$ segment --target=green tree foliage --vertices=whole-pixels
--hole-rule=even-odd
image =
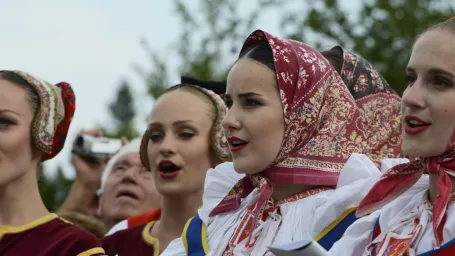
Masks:
[[[108,107],[115,124],[114,128],[101,127],[101,129],[105,135],[105,136],[113,138],[119,138],[123,136],[130,140],[135,138],[139,136],[134,124],[134,119],[136,115],[136,112],[134,104],[134,100],[129,83],[124,79],[119,85],[115,99],[110,103]]]
[[[38,182],[40,194],[46,207],[51,211],[56,211],[63,202],[70,188],[72,183],[72,179],[67,178],[64,174],[61,166],[59,166],[56,173],[53,177],[46,175],[42,172],[44,171],[43,165],[40,165],[38,172],[39,176]]]
[[[174,0],[175,8],[183,31],[171,47],[176,50],[175,55],[180,61],[180,74],[190,75],[201,79],[225,79],[228,69],[237,55],[246,36],[255,29],[261,27],[257,21],[268,17],[271,11],[279,14],[277,19],[282,30],[281,36],[305,42],[320,50],[324,50],[337,44],[362,55],[377,67],[396,91],[401,93],[406,86],[405,69],[413,43],[417,36],[430,26],[453,16],[455,2],[447,0],[350,0],[350,6],[358,6],[355,11],[341,8],[341,0],[290,1],[280,0],[255,0],[256,7],[249,11],[243,8],[245,1],[239,0],[200,0],[196,8],[186,1]],[[140,70],[152,97],[156,98],[169,84],[167,61],[150,48],[144,39],[142,43],[147,53],[151,58],[152,68],[147,72]]]
[[[199,0],[197,8],[186,1],[174,0],[175,9],[182,31],[177,39],[169,47],[176,51],[169,53],[170,57],[178,59],[180,64],[179,74],[169,74],[167,65],[168,61],[153,50],[145,39],[140,40],[142,45],[150,60],[151,67],[148,71],[136,64],[136,69],[143,78],[151,96],[155,99],[169,86],[169,75],[185,75],[195,77],[202,80],[224,80],[235,57],[238,53],[241,43],[252,30],[255,23],[261,13],[259,6],[266,9],[274,4],[263,1],[256,2],[257,8],[246,15],[240,13],[237,8],[246,1],[238,0]]]
[[[447,20],[454,15],[455,2],[450,0],[387,0],[359,1],[360,7],[358,14],[341,8],[341,1],[331,0],[322,1],[311,1],[310,10],[306,16],[302,16],[298,9],[283,16],[281,24],[288,31],[294,31],[287,35],[299,40],[310,39],[304,34],[310,34],[314,36],[314,40],[309,41],[318,48],[327,47],[327,41],[332,41],[362,55],[376,66],[395,90],[401,93],[407,87],[405,70],[413,44],[417,36],[436,23]]]

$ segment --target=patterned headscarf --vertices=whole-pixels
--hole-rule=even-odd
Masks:
[[[347,51],[340,46],[336,46],[335,48],[343,53],[343,63],[340,76],[358,105],[364,125],[366,139],[369,143],[362,153],[367,154],[372,161],[378,163],[385,158],[394,158],[398,157],[401,151],[401,113],[400,109],[401,99],[377,70],[366,60],[360,56]]]
[[[212,127],[211,136],[211,140],[212,148],[219,160],[223,161],[223,162],[231,160],[231,154],[227,140],[222,129],[221,123],[225,116],[228,110],[223,100],[216,94],[214,92],[195,85],[185,84],[181,84],[173,86],[167,89],[163,95],[167,92],[175,90],[179,87],[186,86],[194,88],[198,90],[207,96],[211,101],[216,108],[216,117]],[[144,166],[150,170],[150,165],[148,159],[147,150],[147,146],[150,139],[149,138],[148,129],[144,134],[142,138],[140,151],[140,155],[141,161]]]
[[[397,165],[383,174],[378,182],[373,187],[361,202],[357,210],[356,214],[360,216],[373,211],[383,206],[401,195],[415,184],[423,174],[439,174],[437,183],[438,193],[432,208],[432,222],[434,235],[437,247],[441,246],[443,239],[443,231],[447,217],[447,210],[452,189],[452,184],[450,176],[455,177],[455,131],[447,144],[444,152],[440,155],[431,157],[418,159],[409,163]],[[455,21],[455,17],[449,20]]]
[[[265,208],[267,200],[271,198],[272,192],[272,183],[296,184],[321,186],[336,186],[340,171],[351,154],[355,152],[369,152],[371,143],[366,139],[371,137],[363,122],[360,109],[341,78],[333,67],[318,51],[303,43],[292,40],[280,39],[258,29],[250,35],[243,46],[242,51],[263,41],[267,41],[272,49],[277,81],[283,109],[285,126],[285,132],[282,145],[276,158],[270,167],[260,173],[248,176],[235,185],[231,191],[215,209],[211,212],[211,216],[237,209],[240,205],[240,200],[257,188],[260,195],[257,202],[259,206],[254,214],[256,224]]]
[[[75,110],[75,95],[69,83],[62,82],[56,85],[37,78],[27,73],[20,71],[1,70],[0,73],[9,73],[17,75],[27,82],[36,92],[39,98],[39,106],[33,120],[32,127],[32,134],[36,147],[44,153],[42,161],[54,158],[60,152],[64,145],[67,135]]]

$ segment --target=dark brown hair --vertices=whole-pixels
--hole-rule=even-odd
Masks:
[[[239,56],[239,59],[244,58],[248,58],[258,62],[266,66],[271,69],[275,74],[276,72],[273,54],[272,50],[268,42],[266,41],[262,41],[257,44],[252,45],[242,50]]]
[[[37,93],[31,85],[24,79],[20,76],[14,73],[7,71],[0,71],[0,79],[2,79],[18,85],[22,87],[27,90],[28,95],[28,99],[31,107],[32,107],[33,113],[37,113],[36,112],[39,106],[39,97]]]
[[[339,47],[334,47],[332,49],[320,52],[329,62],[335,69],[338,73],[339,74],[341,74],[341,72],[344,60],[343,57],[343,50]]]

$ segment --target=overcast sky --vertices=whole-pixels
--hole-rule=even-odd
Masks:
[[[51,173],[57,164],[63,164],[69,177],[74,173],[68,162],[70,155],[69,151],[76,132],[80,129],[94,127],[98,123],[109,125],[109,116],[106,105],[113,99],[117,84],[122,77],[131,79],[139,114],[137,124],[144,129],[144,115],[149,112],[152,105],[151,100],[146,97],[146,89],[131,67],[132,63],[148,64],[139,42],[140,37],[146,37],[154,50],[165,51],[168,44],[178,37],[180,27],[173,9],[173,0],[158,1],[142,0],[129,1],[95,0],[70,0],[66,1],[52,0],[14,0],[16,1],[0,1],[0,69],[16,69],[25,71],[54,83],[66,81],[72,84],[77,97],[77,109],[65,149],[61,154],[47,163],[47,171]],[[279,36],[277,15],[270,15],[261,21],[258,27]],[[252,8],[256,5],[244,0],[244,8]],[[171,82],[176,84],[179,78],[177,73]],[[198,0],[188,0],[187,2],[196,4]],[[354,1],[346,1],[346,5],[351,5]]]

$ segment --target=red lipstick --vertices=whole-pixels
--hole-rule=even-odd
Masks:
[[[245,148],[248,143],[248,142],[245,141],[239,138],[235,137],[229,137],[228,140],[230,147],[231,151],[233,152],[237,152]]]
[[[159,163],[158,168],[160,177],[164,179],[172,179],[176,177],[181,169],[182,168],[176,165],[176,164],[169,160],[164,160]]]
[[[431,123],[426,122],[417,117],[413,116],[406,116],[405,119],[405,131],[407,134],[414,135],[418,134],[422,132],[428,128],[431,124]]]

